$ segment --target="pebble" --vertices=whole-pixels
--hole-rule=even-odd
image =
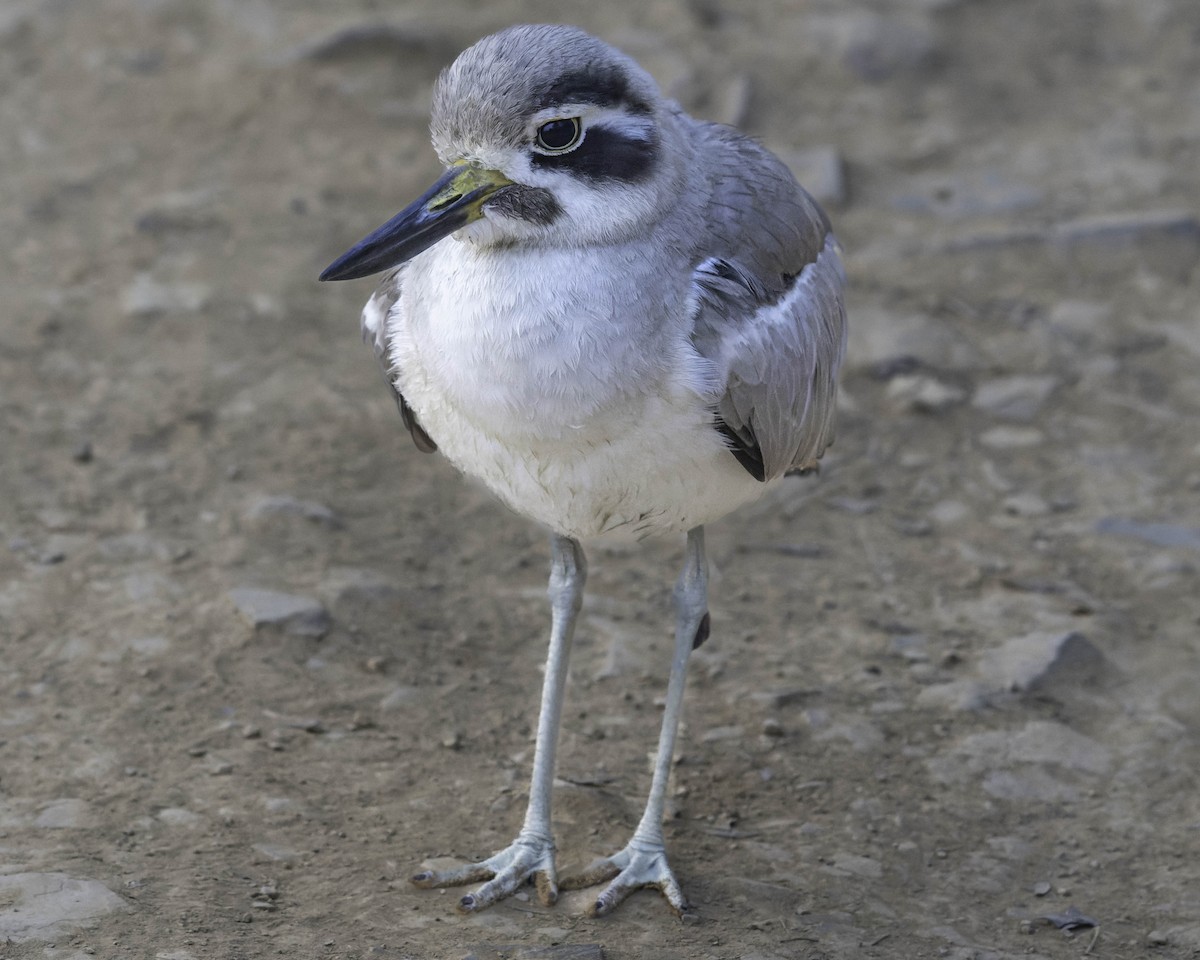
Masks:
[[[1051,235],[1055,242],[1068,247],[1076,247],[1087,244],[1099,244],[1116,247],[1135,247],[1154,239],[1168,239],[1200,244],[1200,218],[1191,210],[1161,210],[1091,216],[1058,224]]]
[[[147,272],[138,273],[124,292],[122,303],[125,314],[131,317],[147,317],[165,314],[195,313],[203,309],[210,300],[211,292],[207,285],[198,283],[162,283]]]
[[[955,500],[943,500],[934,505],[929,512],[929,518],[938,524],[951,524],[963,519],[969,515],[971,510],[965,503]]]
[[[1033,493],[1018,493],[1005,498],[1002,505],[1005,512],[1014,516],[1033,517],[1043,516],[1051,512],[1051,507],[1043,498]]]
[[[985,169],[964,174],[944,173],[922,174],[910,179],[904,188],[905,192],[895,195],[891,202],[900,211],[937,216],[947,220],[960,220],[972,217],[995,215],[1006,215],[1044,205],[1045,192],[1028,184],[1013,181],[1000,170]]]
[[[1052,887],[1050,883],[1046,881],[1039,881],[1033,885],[1032,892],[1039,897],[1043,897],[1050,893]]]
[[[42,873],[27,872],[0,875],[0,942],[14,944],[32,941],[53,941],[83,927],[90,927],[104,916],[127,908],[125,901],[99,881],[75,878],[63,873]]]
[[[1030,427],[1004,426],[998,426],[989,429],[980,434],[979,439],[982,444],[992,449],[1005,450],[1027,448],[1039,445],[1044,441],[1045,437],[1040,430]]]
[[[988,380],[978,386],[972,398],[972,406],[1002,418],[1025,421],[1033,419],[1053,392],[1060,384],[1059,378],[1048,375],[1015,375]]]
[[[1142,522],[1120,517],[1108,517],[1098,521],[1095,528],[1098,533],[1137,539],[1161,547],[1173,547],[1200,550],[1200,527],[1163,522]]]
[[[231,589],[227,595],[241,614],[257,628],[268,626],[279,627],[292,636],[321,637],[330,629],[330,616],[322,604],[313,598],[288,594],[271,590],[248,587]]]
[[[252,501],[245,511],[245,517],[253,522],[276,517],[293,517],[302,518],[317,524],[333,528],[340,526],[340,520],[330,508],[318,502],[298,499],[287,495],[260,495]]]
[[[1165,932],[1156,929],[1151,931],[1147,934],[1147,943],[1152,946],[1167,946],[1170,942],[1170,938]]]
[[[42,807],[41,811],[34,822],[34,826],[45,829],[62,829],[92,827],[95,823],[95,818],[89,805],[86,801],[76,798],[63,798],[51,801]]]
[[[965,402],[966,394],[963,389],[925,374],[895,376],[889,381],[885,394],[891,407],[898,412],[911,412],[933,414],[943,413]]]
[[[983,654],[978,669],[983,680],[993,689],[1017,692],[1045,692],[1080,686],[1096,678],[1105,666],[1105,657],[1084,634],[1074,631],[1069,632],[1037,631],[1013,638]]]

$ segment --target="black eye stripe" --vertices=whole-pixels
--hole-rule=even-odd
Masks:
[[[625,107],[631,114],[648,115],[653,112],[651,105],[631,91],[628,79],[619,67],[592,65],[587,68],[563,74],[545,88],[533,99],[538,110],[570,104],[588,104],[601,107]]]
[[[639,182],[650,175],[658,159],[659,143],[656,136],[635,138],[603,125],[590,126],[578,147],[572,150],[553,154],[534,154],[531,159],[532,164],[543,169],[561,169],[595,182],[612,181]]]

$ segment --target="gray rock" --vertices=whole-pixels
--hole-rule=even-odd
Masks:
[[[282,628],[286,633],[297,636],[319,637],[328,632],[330,625],[329,614],[320,602],[312,598],[257,588],[243,587],[230,590],[228,596],[241,614],[257,628],[268,626]]]
[[[994,170],[980,170],[963,174],[943,173],[920,175],[909,181],[903,192],[894,196],[892,202],[897,209],[908,212],[932,215],[951,220],[993,215],[1010,215],[1017,211],[1038,207],[1045,202],[1044,191],[1027,184],[1012,181],[1002,172]]]
[[[1017,516],[1032,517],[1043,516],[1049,513],[1051,509],[1049,504],[1041,497],[1031,492],[1012,494],[1003,500],[1003,508],[1006,513]]]
[[[1200,550],[1200,527],[1195,527],[1163,522],[1143,522],[1117,517],[1108,517],[1099,521],[1095,528],[1098,533],[1132,538],[1161,547],[1170,547]]]
[[[51,801],[42,808],[34,823],[36,827],[47,829],[83,828],[93,826],[96,822],[91,809],[86,801],[76,798],[63,798]]]
[[[126,908],[125,901],[98,881],[74,878],[62,873],[16,873],[0,876],[0,941],[12,943],[54,940],[80,928],[89,927],[107,915]]]
[[[1095,244],[1117,247],[1132,247],[1155,239],[1168,239],[1200,244],[1200,217],[1188,210],[1165,210],[1101,215],[1082,218],[1057,225],[1052,235],[1055,242],[1068,246]]]
[[[347,603],[356,604],[393,599],[400,594],[394,577],[389,578],[373,570],[349,567],[334,567],[329,570],[321,586],[322,595],[332,598],[335,604]]]
[[[302,500],[286,495],[260,495],[253,500],[245,511],[245,516],[252,521],[257,521],[277,517],[296,517],[330,527],[339,527],[340,522],[333,510],[323,504],[313,501]]]
[[[1105,666],[1105,656],[1080,632],[1059,633],[1048,631],[1038,631],[1014,638],[984,654],[980,661],[979,672],[993,687],[1020,692],[1040,692],[1085,684],[1097,678]]]
[[[207,285],[198,283],[165,283],[156,279],[147,272],[138,273],[126,289],[122,301],[125,314],[132,317],[144,317],[166,314],[193,313],[202,310],[210,300],[211,292]]]
[[[1049,721],[1031,721],[1017,731],[991,730],[966,736],[926,762],[931,775],[937,782],[962,784],[980,780],[986,792],[999,798],[1016,799],[1068,799],[1078,794],[1075,787],[1061,777],[1081,778],[1098,777],[1108,772],[1112,763],[1111,751],[1100,743],[1061,724]]]
[[[1027,448],[1040,445],[1045,439],[1045,435],[1039,430],[1032,427],[998,426],[982,432],[979,437],[981,443],[989,448],[999,450],[1007,450]]]
[[[918,374],[897,376],[890,380],[886,392],[886,396],[890,405],[899,412],[911,412],[935,414],[943,413],[964,402],[966,398],[965,391],[958,387],[944,382],[928,375]]]
[[[972,399],[972,405],[976,408],[1006,419],[1029,421],[1035,416],[1059,384],[1058,378],[1050,375],[1014,375],[986,381],[977,388]]]

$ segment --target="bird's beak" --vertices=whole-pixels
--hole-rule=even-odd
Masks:
[[[322,281],[355,279],[381,272],[405,262],[465,225],[480,218],[484,202],[499,189],[511,185],[512,181],[499,172],[468,164],[451,166],[437,182],[418,199],[330,264],[319,276]]]

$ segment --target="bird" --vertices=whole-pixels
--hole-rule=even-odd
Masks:
[[[662,820],[690,653],[710,635],[704,526],[761,497],[793,473],[813,470],[833,439],[838,372],[847,346],[842,252],[826,214],[777,156],[734,128],[692,118],[629,56],[576,26],[525,23],[488,35],[463,51],[437,78],[432,98],[430,140],[445,171],[425,193],[326,267],[321,281],[346,280],[385,274],[361,313],[362,336],[374,349],[404,424],[419,450],[439,454],[550,534],[550,634],[525,819],[513,843],[481,862],[418,873],[410,879],[421,889],[483,883],[457,903],[462,913],[480,911],[532,883],[543,905],[553,905],[560,890],[607,883],[587,912],[605,916],[637,889],[657,888],[678,916],[690,908],[667,857]],[[555,757],[571,648],[587,575],[584,541],[682,536],[684,561],[674,588],[675,632],[664,711],[646,807],[627,845],[559,884],[551,819]]]

